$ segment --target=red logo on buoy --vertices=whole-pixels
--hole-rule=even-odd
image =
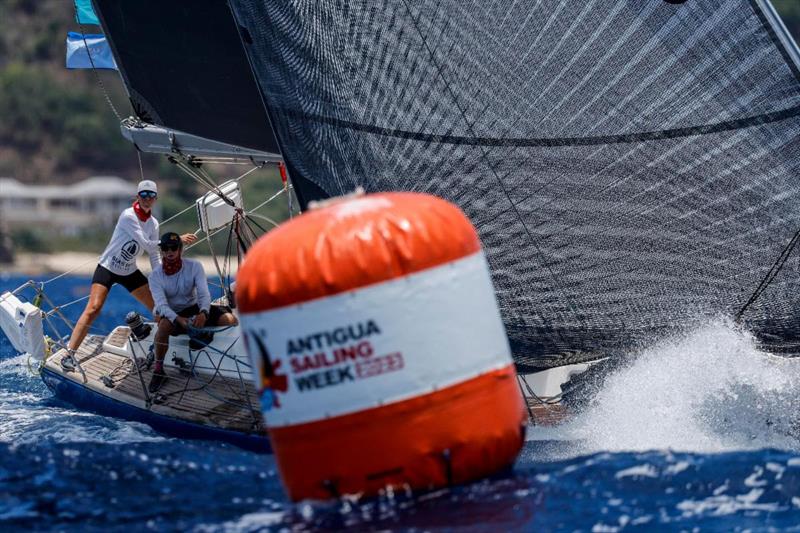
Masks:
[[[289,383],[287,375],[277,372],[282,363],[280,359],[273,361],[265,344],[259,335],[254,332],[251,334],[255,340],[259,353],[262,362],[260,376],[262,400],[262,407],[264,402],[263,396],[267,394],[272,397],[271,406],[276,408],[280,408],[280,402],[278,396],[273,392],[287,392]],[[245,343],[249,351],[249,344],[245,335]]]
[[[264,364],[262,368],[262,383],[263,389],[269,389],[273,391],[281,392],[285,393],[288,389],[288,379],[286,375],[277,373],[278,368],[282,365],[280,360],[276,360],[274,363],[268,364]],[[279,408],[280,404],[278,396],[273,393],[273,407]],[[267,355],[266,361],[269,360]]]

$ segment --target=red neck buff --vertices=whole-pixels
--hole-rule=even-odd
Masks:
[[[162,257],[162,269],[166,275],[173,275],[177,273],[182,267],[182,258],[180,252],[174,259],[170,260],[165,257]]]
[[[143,208],[142,208],[139,203],[137,199],[132,205],[135,213],[140,221],[145,222],[150,218],[152,212],[145,212]]]

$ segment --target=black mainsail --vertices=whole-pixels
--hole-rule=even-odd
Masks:
[[[528,355],[555,355],[571,350],[609,350],[718,313],[736,314],[800,224],[800,75],[797,49],[766,0],[689,1],[637,0],[487,2],[463,0],[342,2],[230,0],[235,16],[248,35],[247,51],[285,157],[294,172],[332,196],[362,186],[371,191],[400,189],[431,192],[459,204],[476,224],[488,254],[503,314],[522,371]],[[793,275],[784,270],[744,317],[754,328],[787,329],[797,322],[798,296]]]
[[[122,132],[140,151],[169,154],[178,151],[188,157],[232,159],[249,159],[256,163],[282,161],[270,118],[244,48],[250,37],[236,24],[227,0],[91,0],[109,42],[136,116],[122,122]],[[293,183],[295,194],[303,204],[326,195],[314,182],[304,180],[298,172]]]

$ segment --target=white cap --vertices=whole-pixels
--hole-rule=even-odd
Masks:
[[[143,191],[151,191],[157,193],[157,186],[155,182],[150,180],[144,180],[139,182],[137,190],[137,194]]]

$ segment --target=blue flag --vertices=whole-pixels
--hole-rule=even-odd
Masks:
[[[99,25],[99,21],[94,11],[90,0],[75,0],[76,20],[79,24],[88,24]]]
[[[71,69],[88,69],[92,68],[105,69],[117,69],[115,61],[109,45],[103,34],[89,34],[85,35],[74,32],[69,32],[67,37],[66,48],[66,68]]]

